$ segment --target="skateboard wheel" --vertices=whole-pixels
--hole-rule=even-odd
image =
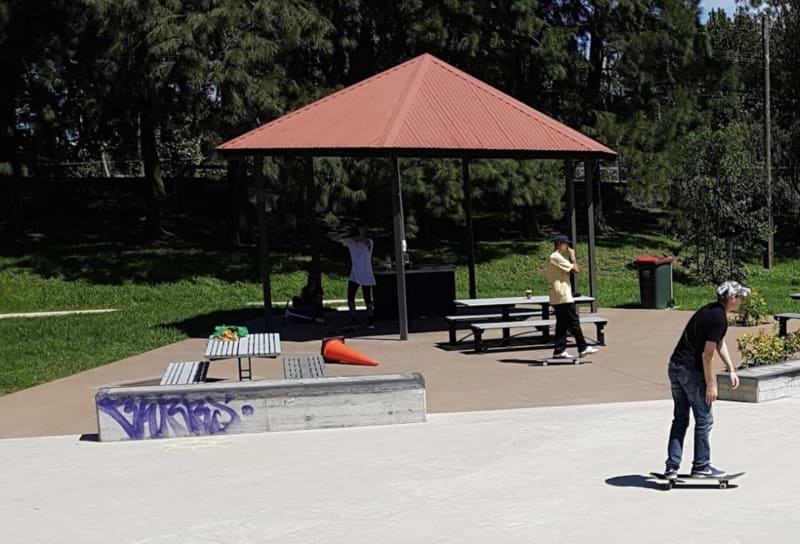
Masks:
[[[542,364],[542,366],[548,366],[548,362],[547,361],[543,361]]]

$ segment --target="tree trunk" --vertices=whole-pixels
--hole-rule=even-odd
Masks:
[[[247,217],[247,213],[249,205],[248,187],[245,173],[246,171],[244,161],[238,160],[229,160],[227,164],[227,180],[228,194],[230,198],[229,204],[229,231],[231,240],[236,246],[240,245],[245,241],[252,243],[253,239]]]
[[[16,129],[15,106],[15,95],[12,82],[14,79],[13,75],[6,84],[0,85],[0,189],[5,197],[1,205],[2,215],[5,219],[5,236],[14,240],[22,235],[22,204],[21,200],[22,166],[21,158],[18,151],[19,143]],[[6,67],[6,63],[1,63],[0,66]]]
[[[594,12],[591,17],[590,26],[591,38],[589,56],[589,69],[586,88],[586,103],[588,107],[585,122],[586,126],[593,126],[597,123],[594,112],[605,109],[603,89],[603,78],[605,55],[605,43],[607,31],[607,24],[610,7],[606,2],[594,2]],[[609,226],[604,215],[600,185],[600,173],[599,162],[597,162],[592,175],[592,187],[587,187],[586,190],[592,190],[594,194],[595,205],[594,210],[595,221],[597,228],[600,232],[608,232]]]
[[[540,234],[540,226],[538,220],[538,214],[533,206],[526,206],[522,208],[521,229],[523,236],[527,238],[534,238]]]
[[[154,115],[151,107],[145,107],[140,115],[140,136],[141,156],[144,170],[146,215],[145,234],[151,239],[156,239],[165,233],[162,227],[160,211],[162,201],[167,197],[163,181],[157,147]]]
[[[596,161],[592,177],[592,189],[594,193],[594,213],[596,228],[601,233],[607,233],[613,230],[605,218],[603,204],[601,181],[601,173],[599,161]]]

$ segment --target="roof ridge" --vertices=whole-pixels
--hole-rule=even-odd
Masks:
[[[409,60],[394,67],[378,73],[356,83],[345,87],[312,102],[300,108],[284,114],[241,135],[218,146],[223,149],[232,145],[244,138],[258,133],[288,121],[299,115],[312,109],[323,105],[333,100],[339,96],[345,95],[373,82],[388,76],[401,69],[405,68],[419,59],[422,55]]]
[[[480,90],[491,95],[524,114],[529,115],[546,124],[570,140],[583,147],[587,147],[585,143],[576,138],[574,134],[577,134],[593,141],[594,140],[584,135],[561,122],[548,116],[534,108],[478,79],[459,69],[431,55],[434,61],[437,61],[440,66]],[[596,142],[599,145],[611,151],[607,146]]]
[[[387,121],[386,128],[381,135],[380,143],[384,145],[389,145],[394,142],[404,123],[404,120],[411,106],[416,98],[416,93],[425,77],[430,61],[433,56],[429,54],[423,54],[409,61],[418,61],[417,66],[413,67],[414,71],[405,86],[400,95],[401,99],[391,113]],[[397,123],[394,121],[402,119],[403,123]]]

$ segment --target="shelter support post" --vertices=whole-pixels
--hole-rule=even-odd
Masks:
[[[564,169],[566,181],[567,205],[567,218],[569,222],[568,229],[568,234],[574,245],[577,240],[577,223],[574,178],[574,162],[568,159],[564,161]],[[576,278],[574,274],[570,274],[570,279],[572,293],[576,292]]]
[[[585,196],[587,219],[588,243],[588,252],[587,259],[588,263],[589,289],[589,295],[595,299],[590,304],[592,313],[597,311],[596,267],[595,250],[595,192],[593,186],[593,170],[598,167],[598,163],[597,159],[586,159],[584,163]]]
[[[464,207],[466,227],[466,242],[467,248],[468,270],[469,298],[477,298],[475,272],[475,257],[474,236],[472,212],[472,192],[471,181],[469,173],[469,160],[466,158],[462,158],[462,170],[464,201]]]
[[[263,157],[257,154],[254,159],[255,184],[257,203],[257,216],[259,231],[259,244],[260,266],[262,284],[264,307],[265,325],[266,331],[272,331],[272,311],[269,258],[268,250],[266,220],[266,204],[263,175]]]
[[[305,157],[305,165],[306,189],[305,193],[306,215],[309,221],[308,228],[312,261],[310,271],[315,272],[320,272],[320,238],[319,225],[317,219],[317,210],[318,196],[314,174],[314,159],[312,155]]]
[[[393,226],[394,234],[397,291],[398,303],[398,316],[400,340],[408,340],[408,327],[406,297],[406,288],[404,268],[404,254],[406,247],[400,175],[399,157],[392,157],[394,171],[392,187]]]

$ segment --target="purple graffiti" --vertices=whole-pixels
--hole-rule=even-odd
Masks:
[[[197,436],[223,434],[235,428],[242,419],[233,407],[226,405],[234,398],[228,394],[221,403],[210,396],[203,399],[190,399],[183,395],[179,397],[169,397],[131,396],[118,398],[104,397],[97,401],[97,407],[118,423],[131,439],[158,438],[177,436]],[[251,405],[241,405],[241,415],[250,416],[255,412]]]

